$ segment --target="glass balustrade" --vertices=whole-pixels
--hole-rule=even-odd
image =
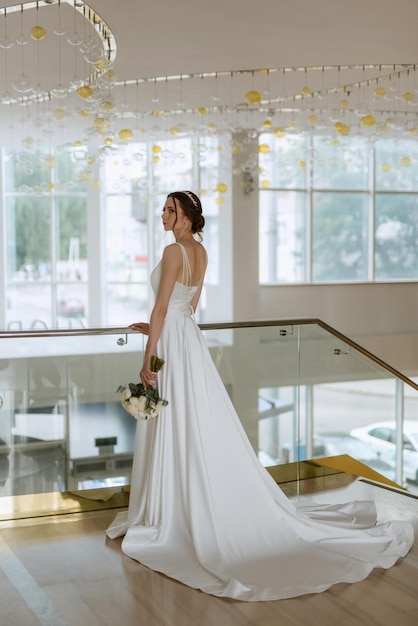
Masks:
[[[265,466],[290,463],[296,481],[301,460],[346,454],[414,492],[418,493],[418,385],[318,320],[279,321],[201,325],[213,358],[255,451]],[[117,386],[137,381],[144,347],[144,336],[123,329],[109,328],[0,333],[0,496],[79,490],[130,484],[136,422],[121,406]],[[164,412],[157,418],[164,419]]]

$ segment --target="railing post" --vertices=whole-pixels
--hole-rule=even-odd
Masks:
[[[395,411],[396,429],[396,458],[395,456],[396,464],[396,481],[402,486],[404,481],[403,474],[403,432],[404,410],[404,384],[402,380],[396,379]]]

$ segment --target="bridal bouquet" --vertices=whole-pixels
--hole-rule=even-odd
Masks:
[[[130,414],[137,419],[142,419],[147,420],[152,417],[157,417],[162,406],[166,406],[169,401],[160,398],[156,386],[149,386],[145,389],[142,383],[130,383],[125,385],[120,385],[116,391],[117,393],[121,393],[121,403],[124,409]],[[152,356],[151,361],[151,371],[157,373],[166,362],[156,356]]]

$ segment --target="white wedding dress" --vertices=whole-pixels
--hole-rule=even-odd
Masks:
[[[123,535],[122,551],[152,569],[210,594],[248,601],[274,600],[323,591],[338,582],[354,582],[365,579],[374,567],[388,568],[408,552],[414,540],[412,524],[398,521],[377,525],[374,502],[363,501],[339,505],[327,505],[314,509],[298,509],[284,494],[265,468],[260,463],[245,433],[210,355],[208,348],[191,312],[190,302],[198,287],[187,286],[189,271],[186,250],[181,246],[186,279],[175,284],[166,319],[158,344],[158,356],[167,361],[158,375],[159,394],[170,402],[155,420],[138,420],[130,497],[129,510],[119,514],[107,530],[107,535],[112,538]],[[158,288],[160,269],[158,265],[151,277],[154,292]]]

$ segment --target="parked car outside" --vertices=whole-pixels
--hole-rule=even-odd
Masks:
[[[351,434],[368,444],[379,456],[384,461],[395,468],[396,464],[396,423],[392,421],[384,421],[353,429]],[[418,421],[409,420],[405,420],[403,424],[403,458],[404,478],[418,484]]]
[[[64,300],[60,300],[58,304],[57,311],[57,315],[68,318],[81,318],[85,317],[85,307],[82,301],[74,298],[75,299]]]
[[[394,467],[384,461],[374,450],[370,445],[358,438],[347,433],[341,432],[326,432],[313,435],[313,458],[321,457],[334,456],[346,454],[359,461],[389,479],[395,482],[395,471]],[[300,460],[306,459],[305,452],[306,446],[301,443],[301,451]],[[288,456],[289,444],[283,447],[284,454]]]

